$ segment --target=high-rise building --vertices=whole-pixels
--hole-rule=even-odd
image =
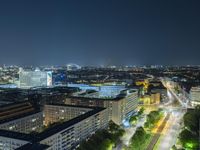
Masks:
[[[192,87],[190,91],[191,101],[192,106],[200,105],[200,87]]]
[[[23,70],[19,72],[19,87],[22,88],[40,87],[42,87],[51,86],[52,84],[52,72],[47,72],[38,70],[32,71],[23,71]]]

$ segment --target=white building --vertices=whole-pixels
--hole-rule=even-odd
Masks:
[[[200,87],[192,87],[190,91],[191,102],[192,106],[200,105]]]
[[[67,64],[67,70],[70,71],[74,71],[82,68],[79,66],[80,65],[69,63],[71,64]]]
[[[52,72],[47,72],[38,70],[32,71],[23,71],[23,70],[19,72],[19,87],[22,88],[26,88],[39,87],[43,86],[41,87],[51,86],[52,84]]]

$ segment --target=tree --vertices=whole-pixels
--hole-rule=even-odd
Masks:
[[[172,150],[178,150],[176,146],[174,144],[171,149]]]
[[[112,150],[113,146],[114,145],[110,139],[105,139],[101,144],[99,147],[101,147],[98,149],[103,150]]]
[[[118,143],[117,142],[119,139],[125,132],[121,127],[117,125],[113,122],[111,122],[110,121],[108,130],[102,130],[98,131],[93,135],[92,136],[89,140],[81,143],[79,148],[77,149],[80,150],[111,150],[114,145]]]
[[[193,133],[186,129],[184,129],[179,135],[179,139],[182,145],[185,149],[194,150],[198,149],[198,136],[195,136]]]
[[[199,128],[200,114],[200,110],[198,106],[193,110],[188,110],[186,114],[185,114],[183,118],[184,120],[184,124],[186,128],[192,132],[193,132],[198,135],[199,133]]]
[[[184,115],[183,120],[184,118],[184,124],[186,128],[193,132],[196,132],[198,129],[198,118],[197,120],[194,114],[195,113],[188,112]]]
[[[195,150],[200,148],[199,145],[198,140],[200,132],[199,128],[200,114],[200,106],[197,106],[196,108],[192,110],[193,109],[188,109],[187,113],[185,114],[183,118],[184,122],[185,129],[179,134],[179,139],[182,145],[185,149],[191,150]]]
[[[158,110],[159,111],[151,111],[147,116],[145,124],[145,128],[152,128],[156,122],[158,122],[162,116],[162,111]]]
[[[141,107],[139,111],[138,110],[138,115],[142,115],[143,114],[145,110],[144,107]]]
[[[131,139],[131,143],[129,147],[130,150],[135,149],[133,150],[138,150],[143,149],[143,145],[144,145],[146,140],[147,140],[148,135],[147,134],[143,128],[144,127],[140,127],[138,128],[137,128],[135,133]]]
[[[129,122],[131,125],[136,124],[136,123],[138,119],[139,118],[135,115],[136,116],[131,116],[129,120]]]

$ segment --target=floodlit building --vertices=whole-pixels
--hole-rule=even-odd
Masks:
[[[40,87],[44,87],[51,86],[52,84],[52,72],[47,72],[38,70],[32,71],[27,71],[21,70],[19,73],[19,87],[21,88],[25,88]]]
[[[155,88],[151,90],[151,93],[159,93],[160,95],[160,101],[162,101],[162,102],[167,100],[168,99],[167,90],[166,88]]]
[[[157,104],[161,103],[160,102],[160,97],[161,99],[160,93],[151,93],[151,99],[152,103]]]
[[[99,92],[100,96],[103,97],[113,97],[111,96],[116,95],[120,94],[121,91],[126,89],[125,86],[126,85],[106,85],[102,84],[98,85],[94,86],[96,85],[79,84],[68,84],[68,87],[76,87],[82,90],[83,91],[90,90],[94,90],[98,92]]]
[[[134,89],[127,89],[122,91],[121,90],[120,94],[107,97],[108,96],[101,96],[103,95],[99,92],[87,93],[83,93],[77,94],[71,97],[68,97],[65,102],[66,104],[75,105],[90,106],[94,107],[96,106],[100,107],[104,107],[108,109],[108,113],[109,119],[110,120],[114,121],[115,123],[120,125],[121,123],[135,111],[138,105],[138,90]]]
[[[152,94],[147,94],[140,98],[140,99],[142,102],[142,104],[147,105],[153,105],[161,103],[160,102],[161,97],[160,93],[150,93]]]
[[[190,91],[191,102],[192,106],[200,105],[200,87],[192,87]]]

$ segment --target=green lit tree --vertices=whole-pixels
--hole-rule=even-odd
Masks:
[[[136,116],[131,116],[129,120],[129,123],[132,125],[136,124],[138,119],[139,118],[135,115]]]
[[[138,115],[142,115],[143,114],[145,110],[144,107],[141,107],[139,111],[138,110]]]

